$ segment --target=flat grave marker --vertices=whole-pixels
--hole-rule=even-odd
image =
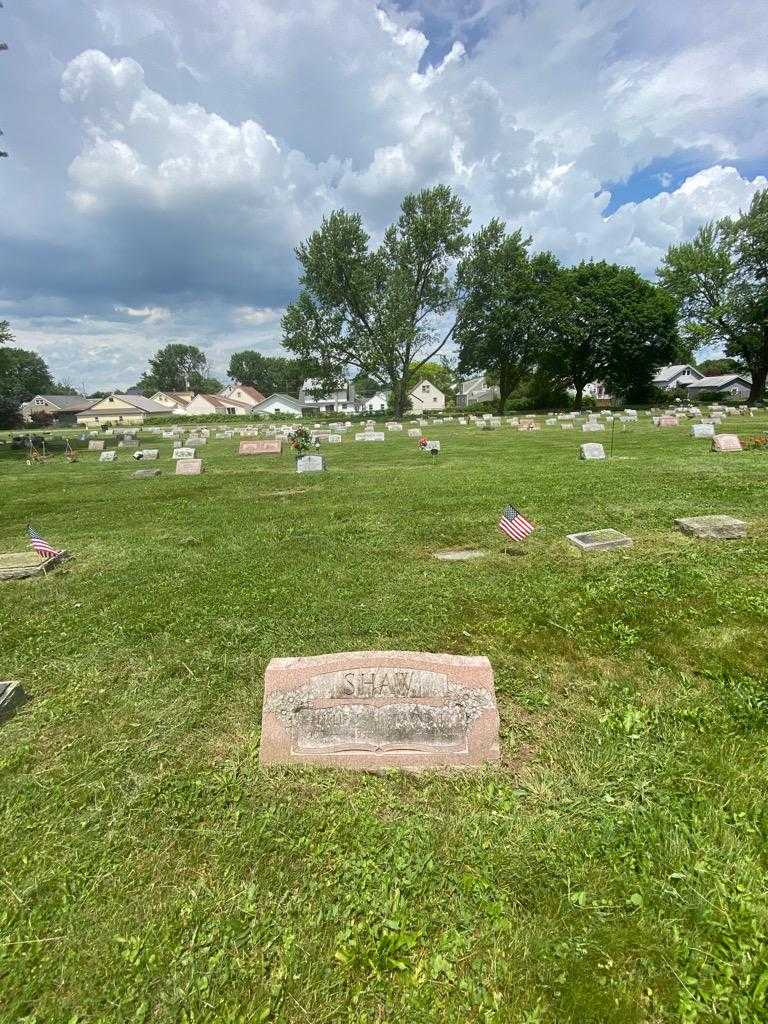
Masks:
[[[261,765],[310,763],[357,769],[382,769],[388,767],[415,769],[446,766],[476,766],[499,760],[498,719],[492,668],[487,658],[400,651],[342,653],[303,658],[280,658],[271,660],[265,672],[260,759]]]
[[[711,450],[715,452],[731,452],[742,451],[742,446],[739,437],[733,434],[715,434],[712,439],[712,445]]]
[[[275,438],[275,440],[245,441],[241,441],[238,450],[238,454],[243,455],[281,454],[282,450],[282,441]]]
[[[143,468],[137,470],[132,474],[133,478],[140,479],[157,477],[161,475],[162,470],[158,468]],[[182,464],[181,462],[176,464],[178,465]]]
[[[747,537],[747,527],[745,522],[727,515],[707,515],[697,517],[679,518],[674,520],[676,528],[684,534],[704,539],[742,539]]]
[[[634,546],[631,538],[613,529],[605,529],[567,535],[567,540],[580,551],[585,552],[603,551]]]
[[[117,458],[117,451],[113,450],[109,451],[103,451],[100,453],[99,460],[100,463],[114,462]]]
[[[386,436],[384,432],[367,431],[355,434],[355,441],[360,441],[377,442],[384,441]]]

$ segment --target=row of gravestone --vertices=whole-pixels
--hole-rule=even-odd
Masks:
[[[716,452],[734,452],[743,450],[740,438],[733,434],[706,434],[692,433],[695,438],[706,438],[712,440],[711,451]],[[604,460],[606,456],[603,445],[598,443],[587,443],[580,446],[580,458],[586,460]]]

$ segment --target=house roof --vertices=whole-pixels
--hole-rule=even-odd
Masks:
[[[690,364],[677,364],[661,367],[658,369],[653,379],[653,383],[663,383],[668,382],[680,375],[685,371],[690,370],[695,375],[704,376]]]
[[[485,377],[485,373],[483,373],[464,381],[459,384],[459,394],[466,394],[477,386],[484,388],[486,387]]]
[[[141,395],[135,394],[116,394],[107,397],[123,400],[129,406],[133,406],[147,413],[167,413],[167,408],[163,405]]]
[[[435,386],[432,382],[425,378],[411,390],[410,395],[414,396],[417,391],[425,384],[429,385],[439,394],[444,396],[442,391]]]
[[[282,393],[274,393],[274,394],[264,399],[265,400],[252,408],[257,411],[260,407],[273,401],[274,400],[279,400],[285,404],[287,404],[298,410],[303,409],[303,404],[295,397]]]
[[[747,386],[751,386],[751,378],[740,374],[727,374],[729,375],[706,376],[689,384],[688,387],[693,388],[711,390],[717,390],[727,386],[734,382],[739,382]]]
[[[78,395],[74,396],[66,395],[35,395],[26,405],[33,404],[35,398],[40,398],[64,412],[76,412],[83,411],[95,403],[98,399],[88,399]]]
[[[253,407],[248,403],[232,399],[232,398],[214,394],[197,394],[194,399],[202,399],[208,402],[216,408],[224,410],[228,408],[235,407],[249,410]]]
[[[194,398],[194,392],[159,391],[154,394],[160,394],[177,402],[184,405],[188,404]],[[155,400],[154,395],[151,400]]]

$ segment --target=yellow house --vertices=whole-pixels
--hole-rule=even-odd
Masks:
[[[77,424],[88,427],[98,427],[102,425],[112,425],[139,426],[143,424],[146,417],[168,415],[171,410],[166,406],[140,395],[114,393],[97,401],[87,410],[76,415]]]
[[[170,391],[166,392],[158,391],[151,396],[151,401],[155,402],[166,407],[167,411],[171,413],[183,412],[189,404],[194,399],[194,392],[190,391],[182,392]]]

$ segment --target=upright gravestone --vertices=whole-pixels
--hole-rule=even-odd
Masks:
[[[115,461],[117,457],[117,453],[114,449],[110,451],[101,451],[99,458],[99,462],[103,462],[103,463]]]
[[[586,421],[582,426],[582,432],[605,432],[605,425],[595,420]]]
[[[330,433],[327,439],[328,443],[332,443],[333,444],[338,443],[342,443],[342,434]]]
[[[676,416],[670,415],[664,415],[659,418],[658,427],[673,427],[678,425],[678,422]]]
[[[355,441],[369,441],[373,442],[384,441],[386,436],[384,432],[367,431],[355,434]]]
[[[198,458],[187,458],[176,461],[176,475],[199,475],[203,472],[202,460]]]
[[[409,438],[421,438],[421,430],[417,428],[410,428],[407,433]]]
[[[271,660],[265,673],[260,756],[262,765],[311,763],[357,769],[379,769],[389,767],[413,769],[446,766],[476,766],[499,760],[498,719],[492,668],[487,658],[395,651],[372,651]]]
[[[138,450],[133,454],[133,458],[138,461],[149,461],[156,460],[159,455],[159,449],[144,449],[142,450]]]
[[[138,441],[134,439],[125,439],[118,442],[118,448],[131,449],[138,448]]]
[[[580,458],[583,460],[604,460],[606,457],[603,445],[598,443],[585,443],[580,446]]]
[[[715,425],[708,423],[701,423],[697,424],[694,424],[691,429],[691,436],[698,439],[705,438],[711,438],[715,436]]]
[[[88,451],[103,451],[105,443],[103,440],[90,440],[88,443]]]
[[[739,437],[733,434],[715,434],[712,439],[712,451],[719,452],[731,452],[742,451],[742,446]]]
[[[194,459],[196,455],[196,450],[192,447],[175,447],[172,452],[172,460],[183,460]]]
[[[319,472],[326,470],[325,458],[319,455],[307,454],[298,457],[296,461],[296,473]]]
[[[239,447],[238,454],[245,455],[281,454],[282,450],[282,442],[279,440],[262,440],[260,441],[241,441]]]

